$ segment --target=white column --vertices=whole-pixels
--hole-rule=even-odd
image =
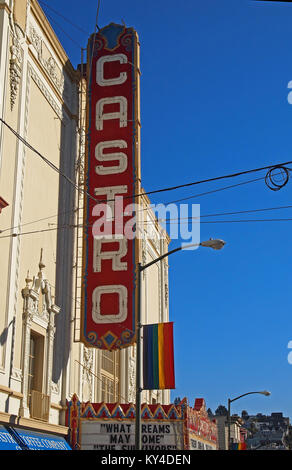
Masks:
[[[10,10],[9,6],[9,2],[4,0],[0,0],[0,30],[1,34],[0,39],[0,117],[3,118],[4,116],[4,108],[6,100],[7,85],[10,81],[6,79],[6,73],[8,73],[9,68],[8,64],[9,50],[9,14]],[[1,122],[0,127],[0,172],[1,170],[2,151],[3,135],[3,125]]]

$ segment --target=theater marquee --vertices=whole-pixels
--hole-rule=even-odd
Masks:
[[[87,119],[88,139],[85,175],[85,189],[87,193],[85,197],[83,246],[83,275],[81,329],[81,341],[88,346],[111,350],[127,347],[135,342],[136,304],[136,268],[138,252],[138,239],[125,231],[133,223],[135,213],[130,208],[136,201],[133,195],[140,192],[140,169],[139,74],[138,39],[135,30],[120,25],[110,24],[91,37],[88,44],[87,63],[88,96],[87,103]]]

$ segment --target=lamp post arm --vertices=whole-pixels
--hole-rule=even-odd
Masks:
[[[145,265],[140,265],[139,269],[142,271],[154,264],[174,253],[182,250],[188,247],[189,246],[200,246],[200,243],[196,244],[193,244],[185,246],[181,246],[170,251],[162,255],[154,260],[150,262]]]
[[[232,399],[228,398],[228,409],[227,418],[228,432],[228,436],[227,447],[229,451],[231,448],[231,429],[230,431],[231,425],[231,419],[230,404],[235,401],[245,396],[252,394],[259,394],[270,395],[270,392],[264,391],[255,391],[251,392],[248,392],[236,397]]]
[[[261,392],[256,392],[256,391],[254,392],[248,392],[232,399],[229,399],[230,403],[239,399],[245,396],[252,394],[261,394]]]
[[[180,247],[168,252],[145,265],[141,265],[140,268],[141,272],[142,271],[152,265],[158,262],[164,258],[175,252],[179,251],[183,248],[181,247]]]

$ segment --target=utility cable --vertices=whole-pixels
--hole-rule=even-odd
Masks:
[[[162,204],[168,205],[179,202],[211,194],[217,192],[236,187],[265,179],[265,177],[258,178],[239,183],[232,185],[227,186],[206,192],[197,194],[191,196],[178,199],[173,201],[169,201]],[[40,219],[39,219],[19,225],[1,230],[0,229],[0,233],[3,233],[9,230],[13,230],[19,228],[52,218],[71,213],[75,212],[79,209],[76,208],[71,210],[60,212],[57,214]],[[153,209],[151,205],[137,211],[135,212],[138,213],[145,212]],[[291,206],[281,206],[272,209],[276,209],[288,208]],[[264,210],[272,210],[268,208],[269,209],[259,209],[259,211]],[[158,222],[163,219],[157,219]],[[81,211],[85,208],[80,208]],[[206,217],[205,215],[200,217]],[[252,212],[251,210],[247,212]],[[113,217],[112,221],[115,219]],[[163,203],[158,203],[161,204]],[[151,223],[153,222],[148,222]]]
[[[82,192],[83,193],[89,198],[93,200],[97,203],[100,203],[101,201],[96,199],[84,190],[79,187],[75,182],[66,175],[55,165],[49,160],[45,157],[37,150],[33,147],[22,137],[7,123],[1,118],[0,119],[0,120],[18,139],[26,146],[35,153],[48,165],[61,176],[66,179],[66,181],[70,183],[78,192]]]
[[[279,218],[277,219],[254,219],[232,220],[225,220],[207,221],[203,221],[199,220],[197,223],[203,224],[216,223],[230,223],[243,222],[241,223],[248,222],[273,222],[292,221],[292,218]],[[67,229],[72,228],[70,229],[80,228],[84,226],[82,225],[71,225],[67,224],[69,225],[59,226],[54,228],[38,230],[34,231],[24,232],[16,234],[16,233],[8,235],[2,236],[0,236],[0,239],[17,237],[19,236],[28,235],[53,231]]]
[[[243,185],[253,182],[258,181],[265,179],[265,177],[255,179],[220,188],[206,192],[197,194],[187,197],[172,201],[169,201],[165,203],[162,204],[167,205],[169,205],[178,202],[184,201],[190,199],[207,195],[220,191],[221,191]],[[72,209],[72,211],[67,211],[59,213],[55,215],[46,217],[42,219],[39,219],[29,222],[16,226],[0,230],[0,233],[4,233],[6,231],[11,230],[42,221],[47,220],[51,218],[58,217],[61,215],[66,214],[70,212],[75,212],[79,209]],[[148,211],[152,209],[151,204],[148,206],[142,209],[140,209],[135,213],[139,213]],[[85,208],[80,208],[81,211]]]
[[[216,189],[201,193],[197,194],[196,194],[178,199],[164,203],[167,205],[188,200],[199,197],[205,196],[214,193],[226,190],[227,189],[238,187],[242,185],[248,184],[254,182],[260,181],[265,179],[265,177],[262,177],[258,178],[242,182],[231,185]]]
[[[82,46],[78,43],[77,43],[75,39],[72,38],[52,16],[47,13],[46,14],[46,15],[50,20],[52,22],[59,28],[62,33],[68,37],[78,48],[82,49]]]
[[[47,220],[52,218],[59,217],[66,214],[70,213],[74,213],[79,209],[74,209],[66,211],[57,213],[57,214],[39,219],[29,222],[24,223],[20,225],[15,226],[1,230],[0,229],[0,233],[3,233],[7,231],[12,230],[36,223]]]
[[[238,172],[221,176],[210,178],[205,179],[183,184],[169,187],[162,188],[137,194],[133,193],[133,194],[127,196],[123,196],[124,199],[129,199],[136,198],[147,195],[151,194],[155,194],[163,192],[170,191],[192,186],[221,180],[228,179],[265,170],[269,170],[269,171],[278,169],[283,168],[287,165],[292,163],[292,161],[287,161],[289,162],[280,163]],[[108,202],[114,202],[115,199],[98,200],[85,191],[78,187],[78,185],[66,175],[59,170],[54,164],[45,157],[37,150],[33,147],[23,138],[7,123],[0,117],[0,120],[20,141],[34,152],[53,169],[66,179],[69,183],[73,185],[76,190],[82,192],[97,203]],[[238,183],[243,185],[244,183]]]
[[[134,195],[131,197],[137,197],[145,195],[154,194],[162,192],[175,190],[200,184],[212,182],[235,177],[244,175],[260,171],[280,168],[292,163],[292,161],[288,161],[288,162],[272,165],[267,166],[243,171],[216,177],[206,179],[175,186],[154,190],[139,194]]]
[[[64,19],[67,22],[72,26],[73,26],[81,32],[87,35],[88,33],[89,32],[84,30],[77,25],[72,22],[66,17],[54,9],[42,0],[39,0],[39,4],[40,3],[53,12],[57,15]]]
[[[93,39],[92,44],[92,48],[90,60],[89,69],[89,74],[88,81],[90,81],[91,77],[92,66],[93,62],[94,49],[95,45],[95,41],[97,33],[97,29],[99,29],[98,25],[98,21],[100,6],[100,1],[102,0],[98,0],[97,10],[96,15],[95,25]]]
[[[268,211],[287,209],[292,209],[292,204],[287,206],[282,206],[267,208],[256,209],[237,211],[230,212],[226,212],[211,214],[207,214],[201,215],[197,217],[183,217],[167,218],[163,219],[161,218],[155,220],[158,222],[167,222],[171,221],[192,220],[203,218],[212,217],[216,217],[228,215],[233,215],[253,213]],[[142,225],[153,225],[153,221],[148,221],[146,220],[142,222]],[[93,225],[88,224],[86,225],[81,225],[75,226],[81,228],[88,227],[92,227]],[[105,220],[108,222],[113,222],[117,219],[113,218],[110,218]],[[51,225],[58,225],[53,223]]]

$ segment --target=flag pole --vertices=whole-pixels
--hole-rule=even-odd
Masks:
[[[142,363],[141,354],[141,332],[142,328],[141,319],[141,279],[142,269],[141,263],[138,263],[138,279],[137,290],[138,296],[137,319],[137,335],[136,358],[136,406],[135,429],[135,450],[142,450],[141,429],[141,396],[142,392],[141,383]]]

